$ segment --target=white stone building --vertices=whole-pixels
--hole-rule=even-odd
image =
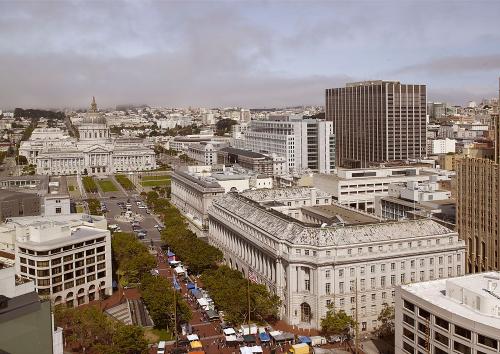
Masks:
[[[416,167],[406,167],[382,168],[350,169],[338,168],[335,174],[315,174],[313,180],[314,187],[318,188],[332,195],[334,200],[343,205],[349,206],[373,213],[375,210],[375,198],[379,196],[383,197],[388,195],[390,183],[403,183],[412,182],[423,183],[429,180],[433,176],[437,176],[438,180],[445,180],[449,178],[447,175],[438,175],[443,171],[432,170]]]
[[[94,100],[89,111],[78,126],[79,138],[75,139],[65,135],[61,135],[61,131],[37,131],[33,139],[21,142],[20,155],[25,156],[29,163],[36,164],[38,174],[59,175],[84,174],[95,175],[107,175],[119,172],[151,170],[156,168],[155,154],[153,150],[144,146],[144,142],[139,139],[112,139],[105,117],[99,114]]]
[[[48,296],[56,303],[65,303],[69,305],[80,305],[99,298],[99,294],[112,294],[111,238],[105,217],[90,216],[85,214],[69,214],[71,215],[23,217],[13,218],[0,226],[0,235],[2,242],[9,249],[14,248],[16,263],[16,274],[26,277],[34,281],[36,291],[43,296]]]
[[[335,139],[332,122],[313,119],[293,119],[287,116],[281,116],[262,121],[251,121],[243,134],[241,134],[240,139],[233,139],[232,143],[235,147],[249,150],[260,153],[275,154],[287,160],[285,173],[301,173],[305,171],[311,171],[323,173],[330,173],[335,167]],[[238,136],[234,131],[232,136]]]
[[[432,220],[427,219],[398,222],[365,222],[323,227],[303,223],[244,196],[232,192],[215,198],[208,212],[209,222],[209,242],[223,251],[225,263],[264,284],[282,299],[281,317],[290,324],[305,328],[319,328],[321,319],[325,316],[329,305],[335,305],[336,309],[342,310],[353,316],[358,302],[360,332],[371,331],[378,325],[377,318],[385,303],[393,304],[397,285],[460,275],[464,273],[465,249],[464,241],[459,240],[457,233]]]
[[[207,211],[212,202],[217,196],[230,192],[241,192],[253,188],[272,188],[272,178],[267,176],[262,176],[250,171],[239,168],[229,168],[223,166],[190,166],[186,169],[184,168],[176,169],[171,175],[171,201],[186,217],[189,221],[197,227],[204,230],[208,227],[208,216]]]
[[[428,141],[428,154],[435,155],[451,153],[455,153],[456,149],[456,140],[454,139],[444,138],[446,139],[432,139]]]
[[[498,353],[500,346],[500,273],[496,272],[490,272],[470,275],[449,279],[442,279],[398,287],[396,292],[395,315],[395,344],[396,354],[405,353],[429,353],[444,354],[451,353],[474,354],[489,354]]]

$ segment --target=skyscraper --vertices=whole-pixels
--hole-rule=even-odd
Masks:
[[[336,139],[337,166],[348,167],[366,167],[384,162],[420,158],[425,157],[426,145],[426,85],[402,84],[396,81],[366,81],[364,82],[349,83],[343,88],[326,89],[326,119],[333,122]]]
[[[466,272],[473,273],[499,269],[500,258],[499,253],[499,244],[500,240],[499,229],[500,203],[500,127],[498,113],[495,118],[495,160],[476,158],[463,158],[457,162],[457,230],[461,238],[465,240],[467,248]]]

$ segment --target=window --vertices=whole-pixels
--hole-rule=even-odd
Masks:
[[[360,274],[363,275],[365,274],[365,267],[361,267],[360,270]]]
[[[352,278],[355,274],[355,268],[350,268],[350,275]]]
[[[424,281],[425,277],[425,273],[424,271],[420,271],[420,276],[419,274],[420,281]]]
[[[339,305],[342,306],[344,306],[345,302],[344,298],[341,298],[339,301]]]
[[[415,267],[415,260],[411,260],[410,265],[413,270]]]
[[[371,295],[371,300],[374,301],[376,300],[376,295],[377,294],[373,293]]]
[[[454,332],[455,334],[464,338],[471,339],[471,331],[459,326],[455,325],[454,328]]]
[[[68,255],[64,256],[64,262],[68,262],[73,260],[73,255]]]
[[[61,214],[61,207],[56,207],[55,210],[56,214]]]
[[[403,349],[408,353],[414,354],[415,350],[414,351],[414,347],[407,343],[408,342],[403,341]]]
[[[471,348],[459,342],[455,341],[453,346],[454,350],[460,353],[467,354],[471,354]]]
[[[421,308],[419,308],[419,316],[427,320],[430,320],[430,313],[427,311]]]
[[[411,317],[406,314],[403,314],[403,321],[409,325],[409,326],[414,327],[415,323],[415,320]]]
[[[381,272],[385,272],[385,264],[381,264]]]
[[[376,283],[375,278],[372,278],[370,279],[371,289],[374,289],[376,287]]]
[[[449,345],[449,339],[446,335],[439,333],[441,332],[435,331],[434,332],[434,339],[439,342],[446,346],[447,348]]]
[[[412,341],[414,341],[414,333],[406,328],[404,326],[403,329],[403,336],[404,336],[408,339]]]
[[[395,270],[396,266],[396,264],[395,263],[391,263],[391,270]]]
[[[448,354],[447,351],[445,351],[436,346],[434,348],[434,354]]]
[[[49,286],[50,284],[50,279],[38,279],[37,285],[40,286]]]
[[[386,292],[382,292],[382,296],[381,294],[382,298],[382,299],[386,299],[387,295],[386,296]]]
[[[498,343],[496,340],[486,336],[479,334],[478,335],[478,343],[487,346],[491,348],[498,349]]]
[[[370,272],[373,273],[375,273],[375,265],[372,265],[370,268]]]
[[[391,275],[391,281],[390,281],[392,286],[395,285],[396,281],[395,283],[395,275]]]
[[[355,297],[351,297],[350,299],[350,303],[353,304],[355,303]]]
[[[50,276],[50,274],[49,270],[38,270],[37,272],[37,276],[40,277],[46,277]]]
[[[443,329],[445,329],[447,332],[449,329],[449,322],[437,316],[435,316],[435,324]]]
[[[331,289],[331,285],[330,283],[326,283],[325,286],[325,292],[326,294],[330,294]]]
[[[326,251],[326,256],[330,256],[331,255],[331,251]]]
[[[405,268],[405,262],[403,261],[402,260],[401,264],[400,268],[401,266],[401,270],[404,270]]]
[[[339,277],[343,277],[344,275],[344,270],[343,269],[339,269]]]
[[[427,326],[422,323],[418,322],[418,331],[423,332],[421,333],[427,334],[428,330],[428,326]]]
[[[410,302],[406,300],[404,300],[404,307],[408,310],[412,312],[415,312],[415,305]]]
[[[51,273],[52,271],[52,275],[53,275],[61,273],[61,267],[59,266],[60,267],[56,267],[52,268]]]
[[[51,265],[53,266],[61,263],[61,258],[56,258],[51,260]]]
[[[434,264],[434,258],[430,258],[429,260],[429,264],[432,265]]]
[[[383,289],[386,285],[386,280],[385,276],[381,276],[380,283],[381,281],[381,286]]]
[[[309,250],[305,250],[304,253],[305,255],[309,255]]]
[[[404,273],[400,275],[401,284],[405,284],[405,274]]]
[[[366,295],[362,295],[361,298],[361,302],[364,302],[362,303],[366,302]]]
[[[418,345],[428,350],[428,348],[429,350],[428,343],[424,338],[420,337],[418,337]]]
[[[344,284],[345,283],[341,282],[339,284],[339,291],[342,295],[344,292]]]
[[[64,285],[64,289],[66,290],[71,288],[74,287],[74,282],[72,281],[68,281],[70,282],[66,282]]]
[[[104,278],[106,274],[106,272],[104,271],[102,271],[97,274],[97,275],[99,279],[102,278]]]
[[[325,273],[325,278],[330,278],[330,270],[326,270]]]

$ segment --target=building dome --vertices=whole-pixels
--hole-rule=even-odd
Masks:
[[[82,124],[87,124],[85,125],[92,124],[106,124],[106,118],[98,114],[92,113],[86,115],[82,120]]]
[[[106,120],[103,116],[98,113],[97,106],[94,95],[89,109],[87,115],[83,118],[82,123],[83,124],[106,124]]]

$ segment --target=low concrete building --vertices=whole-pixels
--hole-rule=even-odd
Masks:
[[[474,353],[483,354],[499,353],[500,343],[500,272],[489,272],[470,275],[449,279],[442,279],[398,287],[396,291],[395,316],[395,342],[396,354],[405,353],[435,353],[439,354],[456,353],[470,354]]]
[[[29,216],[40,215],[41,211],[41,199],[38,195],[31,193],[20,192],[4,190],[0,190],[0,221],[3,221],[9,218],[21,216]]]

